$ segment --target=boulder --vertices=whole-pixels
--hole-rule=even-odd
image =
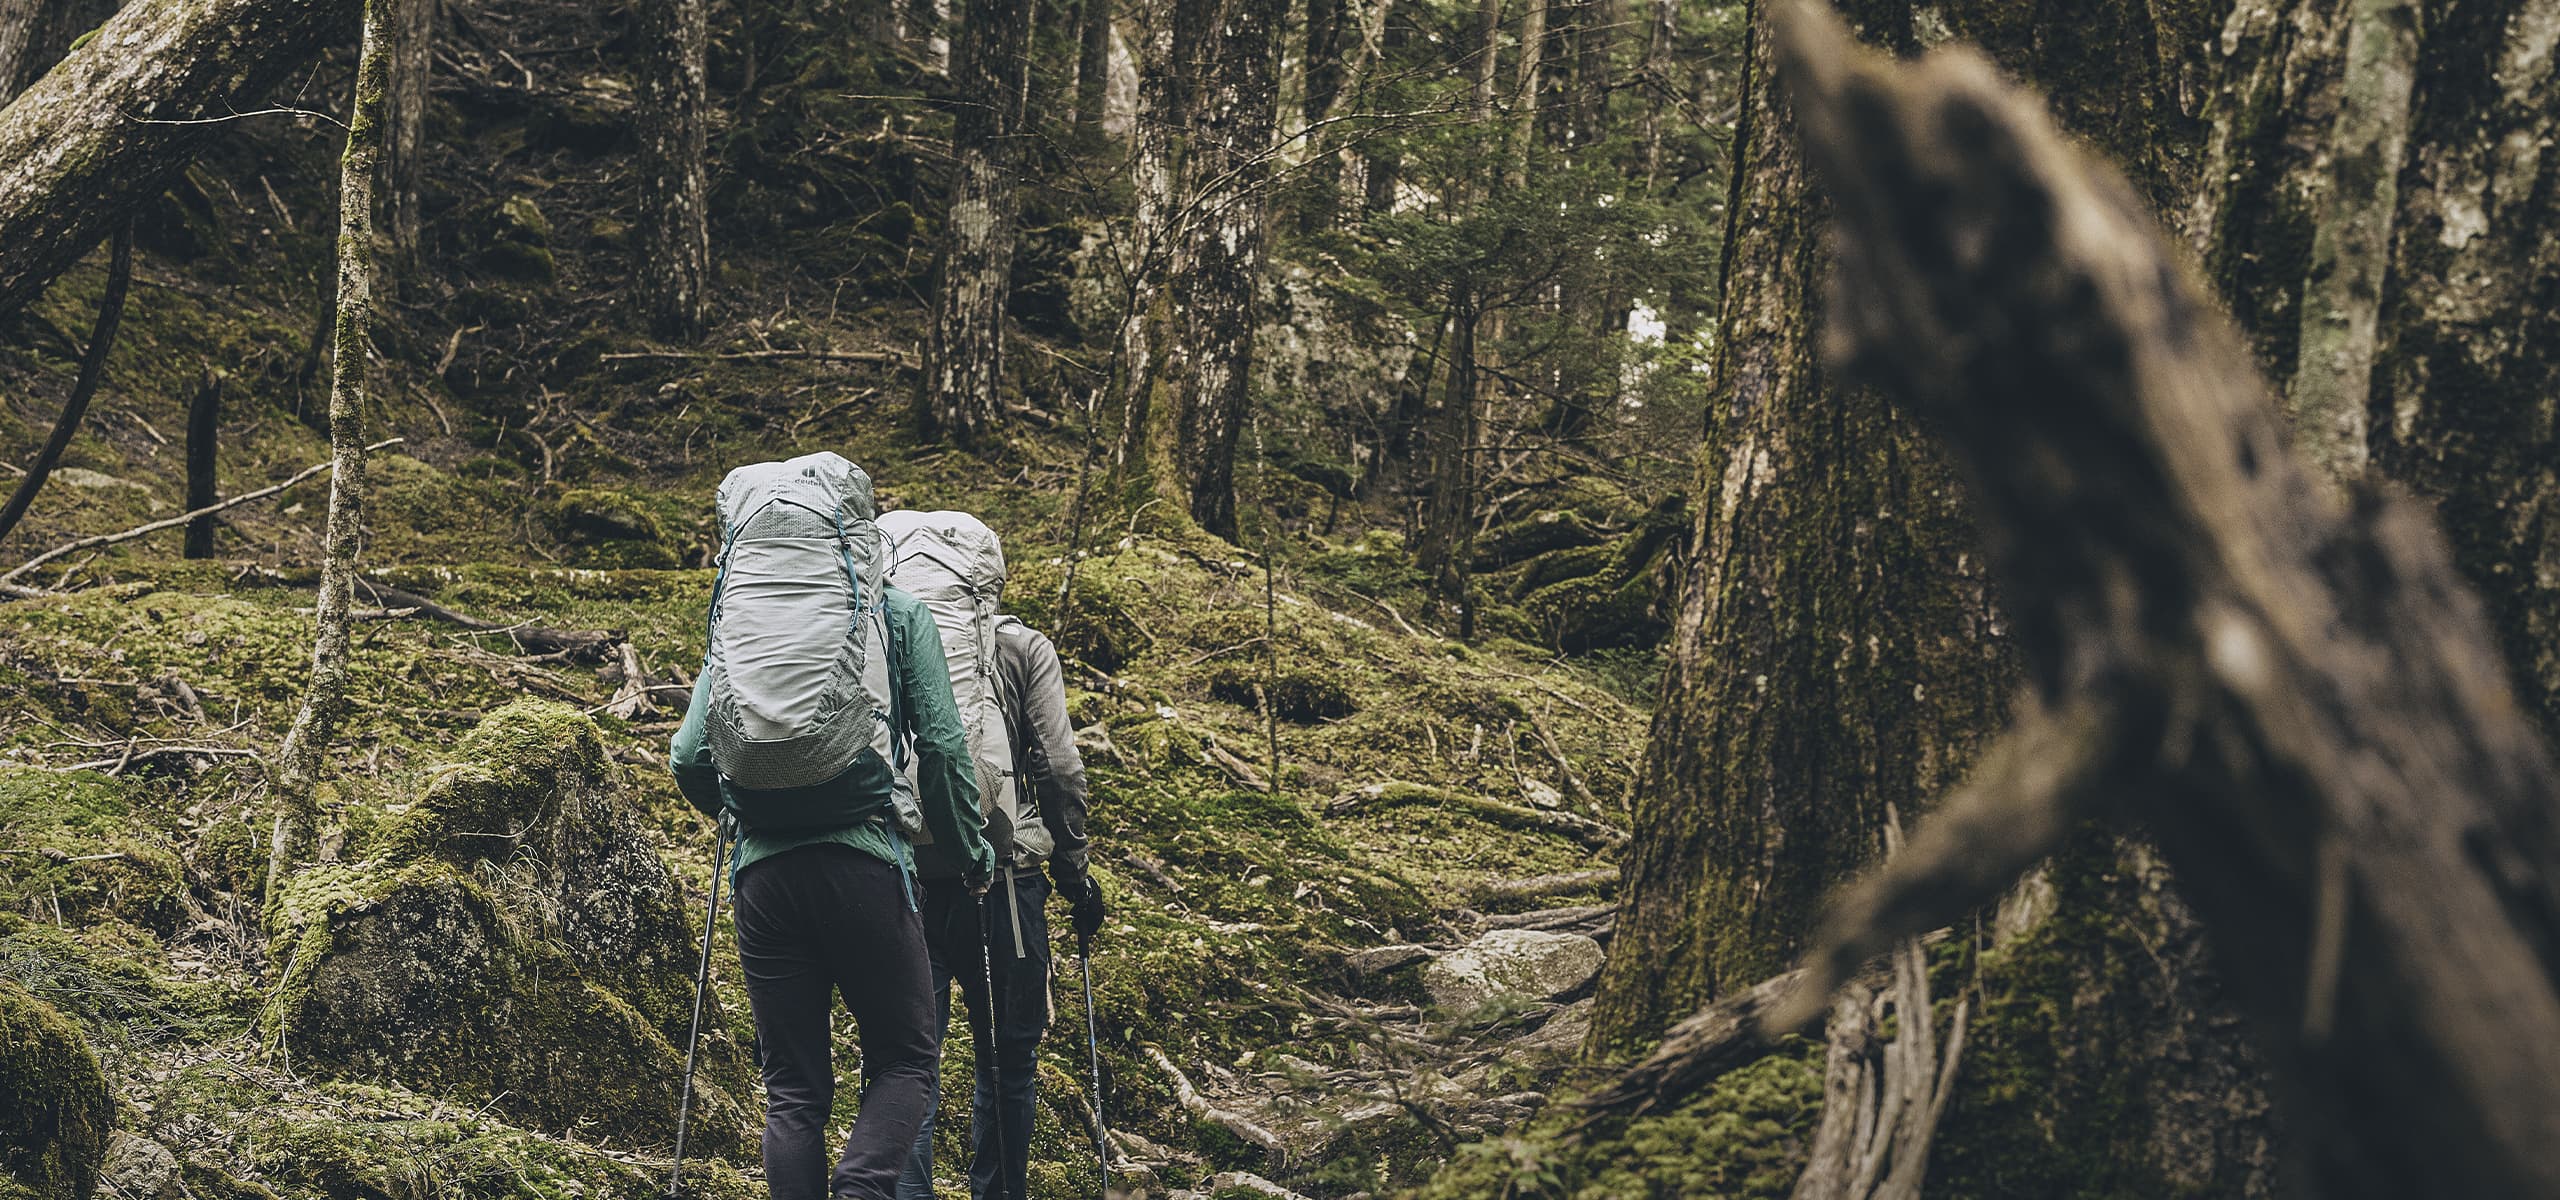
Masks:
[[[182,1183],[180,1163],[172,1152],[157,1141],[124,1131],[116,1131],[113,1136],[99,1174],[109,1193],[120,1200],[186,1200],[187,1190]]]
[[[678,887],[619,791],[593,722],[563,705],[523,701],[492,713],[459,747],[463,759],[438,774],[425,796],[386,836],[381,857],[360,865],[326,865],[302,872],[283,888],[270,933],[282,980],[264,1018],[299,1070],[348,1078],[389,1078],[416,1089],[489,1106],[512,1121],[555,1132],[583,1131],[627,1143],[657,1144],[671,1135],[696,952]],[[704,1149],[716,1153],[739,1145],[746,1067],[715,1006],[709,1010],[695,1112]]]
[[[100,1067],[79,1031],[51,1006],[14,982],[0,979],[0,1194],[13,1182],[22,1192],[48,1200],[84,1200],[93,1195],[114,1118],[113,1100]]]
[[[555,531],[568,548],[571,565],[602,569],[667,569],[680,565],[673,541],[663,521],[646,504],[626,493],[609,489],[583,488],[568,490],[544,509]]]
[[[1588,984],[1600,969],[1605,954],[1597,940],[1578,934],[1519,929],[1491,930],[1462,948],[1436,958],[1423,968],[1423,983],[1435,1003],[1453,1014],[1469,1014],[1506,997],[1546,1000],[1564,997]]]

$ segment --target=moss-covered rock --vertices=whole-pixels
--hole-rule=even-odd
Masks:
[[[606,489],[570,489],[544,508],[549,521],[567,547],[572,565],[604,569],[671,569],[681,564],[665,522],[646,504],[622,492]]]
[[[168,844],[161,818],[136,803],[126,785],[104,774],[0,766],[0,846],[0,901],[7,909],[70,925],[116,918],[166,931],[176,922],[185,877],[178,857]]]
[[[439,773],[423,798],[384,839],[383,856],[367,864],[314,867],[286,885],[273,912],[273,947],[284,978],[265,1018],[299,1066],[346,1078],[388,1078],[432,1092],[475,1098],[516,1119],[559,1132],[585,1128],[625,1142],[656,1142],[672,1130],[675,1079],[690,1015],[693,957],[677,886],[617,790],[594,723],[563,705],[521,701],[491,714],[458,748],[465,759]],[[713,1012],[700,1113],[706,1149],[735,1145],[740,1115],[728,1093],[745,1087],[743,1059]]]
[[[114,1117],[113,1100],[98,1063],[78,1030],[57,1011],[14,982],[0,979],[0,1167],[30,1194],[49,1200],[88,1200],[106,1151]]]

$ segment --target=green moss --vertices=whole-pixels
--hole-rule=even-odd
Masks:
[[[569,549],[572,565],[605,569],[669,569],[681,565],[665,521],[651,506],[628,494],[607,489],[583,488],[569,490],[545,506],[546,518]]]
[[[0,979],[0,1095],[9,1099],[0,1109],[0,1166],[31,1192],[48,1200],[84,1200],[92,1194],[115,1116],[105,1076],[77,1029],[47,1004],[14,982]]]
[[[1604,1122],[1580,1140],[1564,1133],[1582,1114],[1571,1105],[1555,1105],[1526,1129],[1461,1147],[1428,1183],[1405,1194],[1408,1200],[1457,1200],[1499,1195],[1526,1200],[1623,1200],[1715,1197],[1719,1200],[1781,1200],[1792,1192],[1821,1103],[1822,1047],[1817,1043],[1792,1038],[1778,1051],[1726,1074],[1675,1111],[1630,1120]]]
[[[180,859],[168,843],[164,818],[135,804],[125,784],[103,774],[0,766],[0,847],[0,904],[61,922],[85,924],[113,917],[170,931],[181,913],[178,898],[185,886]]]

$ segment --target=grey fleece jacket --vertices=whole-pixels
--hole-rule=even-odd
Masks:
[[[995,662],[1007,708],[1007,728],[1013,742],[1018,799],[1026,821],[1035,817],[1049,834],[1053,848],[1046,856],[1035,853],[1031,842],[1017,841],[1017,867],[1035,868],[1043,861],[1055,861],[1061,870],[1082,872],[1089,862],[1086,776],[1067,709],[1061,662],[1051,641],[1015,617],[1001,616],[995,626]],[[959,875],[958,866],[935,843],[916,847],[917,871],[930,879]]]

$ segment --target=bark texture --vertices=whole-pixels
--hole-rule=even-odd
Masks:
[[[970,0],[961,17],[952,57],[957,104],[953,131],[953,162],[940,288],[934,296],[924,385],[917,422],[927,437],[946,436],[963,447],[980,445],[991,434],[999,408],[1004,323],[1015,238],[1015,145],[1022,119],[1030,27],[1030,0]]]
[[[0,107],[37,80],[62,57],[70,42],[79,33],[84,11],[100,7],[89,0],[0,0]]]
[[[2087,159],[1976,56],[1950,53],[1904,69],[1856,52],[1824,16],[1799,8],[1788,27],[1793,96],[1840,212],[1835,350],[1929,419],[1966,466],[2029,670],[2021,726],[1913,840],[1911,851],[1843,898],[1803,988],[1772,1023],[1820,1011],[1832,986],[1891,938],[1928,928],[1996,895],[2014,871],[2054,848],[2076,815],[2111,808],[2140,815],[2209,929],[2235,998],[2256,1017],[2322,1196],[2560,1194],[2560,826],[2549,807],[2560,778],[2497,660],[2489,628],[2422,508],[2371,487],[2340,496],[2296,460],[2243,343],[2185,271],[2123,178]]]
[[[1774,90],[1765,23],[1756,23],[1747,63],[1726,243],[1725,288],[1708,446],[1664,683],[1643,766],[1616,940],[1597,995],[1592,1044],[1601,1051],[1649,1042],[1671,1021],[1715,997],[1778,973],[1796,959],[1827,891],[1875,857],[1886,804],[1916,813],[1958,778],[1974,743],[2001,711],[2011,676],[1956,481],[1912,424],[1872,392],[1835,385],[1818,360],[1825,206],[1810,188],[1788,117]],[[1867,35],[1892,46],[1909,44],[1909,10],[1869,13]]]
[[[707,0],[638,0],[636,13],[644,51],[634,131],[639,148],[642,206],[640,259],[635,270],[647,324],[658,337],[685,343],[699,338],[705,326],[710,265],[705,157]]]
[[[1215,57],[1201,91],[1200,135],[1188,168],[1200,212],[1188,243],[1184,314],[1189,365],[1178,428],[1177,455],[1190,514],[1204,530],[1226,539],[1236,536],[1235,452],[1248,410],[1256,316],[1255,294],[1264,258],[1271,203],[1269,159],[1278,112],[1277,42],[1287,6],[1284,0],[1235,0],[1215,36]]]
[[[383,226],[399,262],[414,261],[421,233],[421,181],[425,123],[436,26],[442,0],[397,0],[393,14],[394,26],[389,42],[386,93],[386,127],[382,150]]]
[[[276,87],[346,27],[357,7],[353,0],[133,0],[58,66],[0,112],[0,318],[14,314],[142,202],[158,195],[221,125],[197,123],[267,106]]]
[[[276,842],[279,856],[309,837],[313,822],[312,799],[328,747],[346,705],[351,611],[366,492],[365,394],[370,345],[375,211],[373,190],[385,129],[390,45],[398,0],[365,0],[361,47],[341,168],[337,265],[337,307],[328,413],[333,469],[324,539],[311,674],[303,699],[279,752],[276,786],[285,835]]]

